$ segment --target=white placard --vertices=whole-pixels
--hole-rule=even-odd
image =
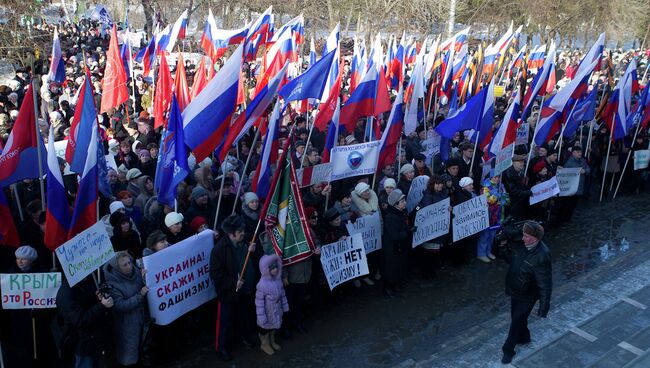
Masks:
[[[57,272],[55,273],[34,273],[4,274],[0,275],[0,285],[3,309],[37,309],[56,308],[56,296],[61,283],[61,273]]]
[[[647,168],[649,166],[650,158],[650,150],[638,150],[634,152],[634,170],[638,170]]]
[[[527,122],[523,122],[517,127],[515,145],[517,145],[528,144],[529,136],[529,125]]]
[[[454,242],[477,233],[489,227],[489,217],[487,199],[485,195],[481,195],[473,198],[453,207],[453,240]]]
[[[321,248],[321,254],[320,258],[324,273],[331,291],[337,286],[345,282],[369,273],[366,256],[363,243],[362,235],[358,233],[337,242],[326,245]]]
[[[450,222],[450,214],[449,210],[450,202],[449,197],[443,200],[420,209],[416,214],[415,221],[415,226],[417,230],[413,233],[413,239],[412,246],[415,248],[423,243],[441,236],[449,232]]]
[[[156,325],[166,325],[217,296],[216,291],[209,273],[210,257],[214,241],[214,233],[210,230],[205,230],[200,233],[153,254],[143,258],[144,267],[147,271],[146,276],[146,283],[149,288],[147,299],[150,313]]]
[[[433,129],[429,129],[427,133],[427,138],[424,143],[425,152],[424,153],[427,159],[427,162],[430,163],[433,157],[440,152],[441,140],[441,136]]]
[[[514,144],[511,144],[501,150],[497,153],[496,158],[494,170],[494,176],[499,175],[506,170],[512,165],[512,159],[514,152]]]
[[[297,169],[296,172],[297,180],[301,188],[317,184],[324,182],[330,182],[330,178],[332,170],[332,166],[331,163],[323,163],[315,166],[305,167],[301,169]]]
[[[104,222],[98,222],[77,235],[73,238],[57,248],[55,252],[60,262],[69,285],[73,286],[103,265],[114,256],[114,251],[105,227]]]
[[[332,171],[330,180],[333,181],[356,176],[374,174],[376,170],[378,159],[380,140],[370,142],[346,146],[336,146],[331,151],[331,157],[330,161],[332,165]]]
[[[381,240],[382,234],[382,226],[380,214],[379,212],[375,212],[371,215],[369,215],[358,217],[354,223],[350,221],[346,222],[346,227],[350,236],[359,233],[363,236],[362,237],[366,254],[368,254],[381,248],[382,246]]]
[[[529,200],[530,205],[532,205],[545,200],[554,196],[560,193],[559,185],[556,177],[555,176],[550,179],[544,182],[538,184],[532,187],[531,190],[532,194]]]
[[[429,180],[429,176],[425,175],[421,175],[413,179],[406,199],[407,205],[407,209],[408,213],[412,212],[417,206],[421,200]]]
[[[583,168],[561,168],[563,169],[558,169],[555,176],[557,180],[559,188],[559,196],[572,196],[576,194],[579,187],[580,179],[580,173]]]

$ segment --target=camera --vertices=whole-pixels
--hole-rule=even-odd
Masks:
[[[98,292],[105,298],[109,298],[110,296],[110,291],[113,290],[113,286],[107,283],[101,283],[98,288]]]

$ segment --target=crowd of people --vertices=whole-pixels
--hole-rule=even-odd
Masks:
[[[254,143],[251,131],[229,153],[223,163],[211,157],[197,163],[190,155],[191,174],[178,186],[176,209],[158,202],[154,186],[161,131],[153,128],[153,81],[138,70],[130,87],[134,103],[98,116],[106,151],[114,157],[117,169],[107,171],[112,196],[99,196],[100,220],[106,227],[116,255],[101,268],[100,288],[88,277],[71,288],[65,279],[57,295],[57,310],[3,310],[0,337],[6,367],[54,366],[54,362],[75,360],[75,367],[92,367],[107,357],[120,366],[162,364],[178,358],[176,346],[201,334],[215,337],[217,356],[229,361],[239,346],[258,346],[268,356],[281,349],[280,339],[307,332],[306,306],[317,307],[324,302],[356,297],[350,289],[380,287],[387,298],[399,297],[409,279],[432,278],[449,267],[463,267],[474,260],[489,263],[497,261],[496,235],[505,222],[535,219],[550,226],[570,222],[580,202],[593,199],[603,176],[623,175],[622,192],[636,194],[648,189],[648,170],[622,169],[629,150],[648,149],[647,131],[640,131],[634,142],[617,141],[609,152],[614,169],[604,170],[610,132],[601,120],[591,129],[585,124],[559,146],[557,138],[530,151],[530,142],[516,146],[512,167],[497,175],[483,164],[483,153],[460,132],[451,140],[448,153],[427,155],[427,144],[433,130],[446,117],[449,107],[441,106],[436,117],[430,114],[412,134],[403,136],[393,163],[377,168],[377,174],[315,184],[302,189],[305,219],[317,247],[306,260],[285,266],[265,235],[254,237],[265,201],[252,191],[251,181],[261,155],[261,143]],[[32,77],[40,88],[38,92],[38,126],[45,142],[52,126],[55,141],[67,139],[85,66],[89,69],[97,107],[100,103],[102,80],[110,34],[98,23],[84,21],[59,31],[67,79],[63,85],[48,82],[48,59],[40,59],[31,67],[17,68],[14,80],[0,88],[0,141],[5,144],[19,110]],[[210,259],[210,276],[217,291],[217,298],[166,326],[157,326],[149,319],[146,301],[148,290],[140,260],[206,230],[214,232],[215,244]],[[14,188],[3,188],[19,230],[21,248],[2,247],[2,273],[46,272],[53,269],[54,254],[45,246],[43,232],[46,217],[38,179],[17,182]],[[381,249],[368,255],[369,274],[330,291],[319,260],[320,247],[349,237],[345,222],[380,212],[383,228]],[[480,195],[487,196],[490,228],[454,243],[449,233],[413,249],[411,245],[416,210],[449,198],[452,207]],[[312,127],[312,117],[288,111],[280,130],[280,142],[290,141],[290,153],[298,168],[320,164],[327,133]],[[561,167],[580,168],[580,183],[576,196],[555,197],[530,206],[531,186],[552,178]],[[639,57],[639,71],[646,68],[649,54],[634,50],[607,53],[615,69],[609,72],[618,77],[632,57]],[[573,51],[561,54],[556,71],[559,86],[569,81],[581,54]],[[423,175],[429,176],[422,200],[411,214],[406,209],[406,200],[414,178]],[[77,194],[77,175],[67,171],[65,159],[58,159],[70,205]],[[337,145],[349,145],[367,141],[364,122],[360,122],[354,132],[340,132]],[[512,84],[495,103],[495,128],[500,124],[513,95]],[[246,86],[255,86],[255,64],[246,65]],[[537,104],[528,120],[531,140],[540,111]],[[198,65],[186,60],[186,70],[190,85]],[[593,81],[606,82],[607,74],[595,71]],[[344,84],[349,83],[349,58],[344,65]],[[45,33],[52,29],[40,26]]]

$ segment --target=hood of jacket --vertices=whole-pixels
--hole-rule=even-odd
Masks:
[[[282,276],[282,262],[279,256],[275,254],[265,255],[260,259],[259,264],[262,279],[280,280]],[[275,277],[271,276],[270,273],[269,268],[272,264],[276,265],[278,269],[278,273]]]

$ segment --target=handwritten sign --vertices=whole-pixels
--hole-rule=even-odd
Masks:
[[[532,205],[538,203],[554,196],[560,193],[559,185],[556,177],[552,177],[552,178],[544,182],[540,183],[536,185],[531,188],[532,195],[529,200],[531,206]]]
[[[358,233],[337,242],[326,245],[321,248],[321,263],[331,291],[337,286],[345,282],[369,273],[366,256],[363,243],[362,235]]]
[[[210,254],[213,247],[214,238],[213,231],[205,230],[200,233],[153,254],[143,258],[144,269],[147,269],[146,283],[150,290],[147,295],[147,299],[150,313],[156,325],[167,325],[188,312],[216,297],[216,290],[209,276],[209,268]]]
[[[56,308],[56,296],[61,283],[61,273],[34,273],[4,274],[0,275],[0,285],[3,309],[37,309]]]
[[[352,235],[359,233],[362,235],[364,245],[365,253],[368,254],[381,248],[382,244],[381,245],[382,227],[380,213],[376,211],[375,213],[357,218],[355,222],[348,221],[346,225],[349,234]]]
[[[529,138],[529,125],[527,122],[523,122],[517,127],[515,144],[517,145],[528,144]]]
[[[454,242],[477,233],[489,227],[489,218],[487,200],[486,195],[482,195],[473,198],[453,207],[453,240]]]
[[[55,252],[60,262],[69,285],[73,286],[100,267],[114,256],[114,251],[108,235],[105,226],[102,222],[98,222],[62,245],[56,248]]]
[[[496,158],[494,170],[494,176],[499,175],[506,170],[512,165],[512,159],[514,152],[514,144],[510,144],[502,149],[497,153]]]
[[[639,170],[643,169],[648,168],[650,161],[650,150],[638,150],[634,152],[634,170]]]
[[[412,245],[414,248],[428,241],[444,235],[448,233],[450,225],[450,214],[449,210],[450,202],[449,197],[443,200],[420,209],[416,214],[415,221],[415,225],[417,229],[413,234]]]
[[[417,206],[421,200],[425,189],[429,180],[429,176],[425,175],[421,175],[413,179],[407,197],[407,210],[410,214]]]
[[[557,170],[556,177],[559,187],[560,192],[559,193],[560,196],[572,196],[576,194],[579,187],[580,181],[580,174],[581,168],[563,168]]]

